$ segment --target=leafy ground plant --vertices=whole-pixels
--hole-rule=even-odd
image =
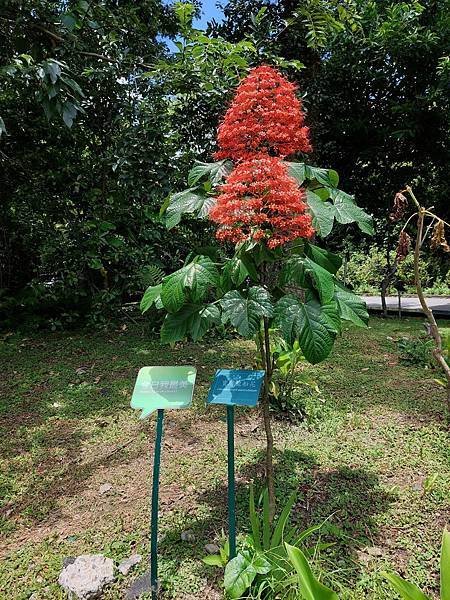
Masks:
[[[273,438],[269,408],[271,392],[277,365],[271,331],[283,339],[288,350],[300,349],[307,361],[315,365],[328,357],[345,320],[364,327],[368,319],[365,304],[337,279],[336,274],[341,265],[340,257],[311,242],[314,235],[323,238],[331,233],[335,221],[342,224],[356,223],[364,233],[372,233],[372,218],[357,206],[353,198],[338,188],[339,177],[334,170],[314,167],[301,162],[286,162],[285,159],[312,150],[301,104],[295,93],[295,87],[270,66],[254,68],[241,83],[218,131],[218,150],[214,156],[220,162],[196,164],[188,176],[189,189],[172,196],[164,207],[168,227],[176,227],[184,214],[210,218],[217,226],[217,236],[233,254],[220,261],[206,254],[190,258],[183,267],[147,289],[140,304],[144,312],[154,305],[167,312],[161,330],[161,342],[173,344],[189,336],[196,342],[212,327],[222,324],[229,325],[245,338],[255,340],[260,363],[266,374],[261,404],[267,444],[266,469],[270,520],[275,515],[275,492],[273,458]]]
[[[256,507],[253,485],[250,489],[249,514],[251,533],[247,538],[243,549],[230,561],[225,565],[224,585],[227,595],[232,599],[242,598],[251,589],[256,597],[277,597],[281,594],[285,597],[291,597],[293,591],[297,589],[295,578],[292,573],[293,569],[286,548],[295,548],[304,544],[309,537],[318,530],[321,526],[313,526],[306,530],[301,532],[294,526],[289,523],[289,518],[296,499],[296,493],[291,494],[275,522],[271,522],[268,489],[264,490],[260,498],[261,511]],[[292,545],[288,546],[289,541]]]

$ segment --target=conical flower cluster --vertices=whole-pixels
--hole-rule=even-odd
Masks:
[[[308,128],[304,126],[304,115],[301,103],[295,94],[296,88],[271,66],[261,66],[253,69],[238,87],[233,101],[218,129],[218,150],[214,156],[218,160],[229,158],[235,162],[247,159],[258,153],[263,153],[282,158],[298,152],[311,152]]]
[[[265,155],[258,155],[238,164],[229,176],[227,181],[221,188],[217,202],[210,212],[210,218],[220,224],[217,234],[218,239],[231,241],[235,243],[251,239],[255,241],[265,240],[270,249],[299,237],[310,238],[314,232],[311,225],[311,218],[305,213],[307,206],[304,201],[304,191],[298,187],[296,180],[288,175],[287,168],[279,158]]]
[[[301,104],[295,94],[295,86],[286,80],[272,67],[262,66],[252,70],[239,86],[234,99],[218,131],[218,150],[214,156],[218,159],[230,158],[236,165],[224,185],[220,187],[216,204],[209,213],[210,218],[218,224],[217,239],[235,242],[264,240],[269,248],[274,248],[298,237],[310,238],[314,233],[306,205],[304,192],[290,176],[282,159],[297,152],[307,152],[311,150],[308,128],[304,126],[304,116]]]

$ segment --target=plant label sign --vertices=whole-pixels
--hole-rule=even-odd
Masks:
[[[135,409],[142,409],[140,419],[145,419],[153,412],[160,409],[176,409],[185,408],[191,405],[196,375],[196,371],[195,367],[189,366],[147,366],[140,369],[137,378],[131,400],[131,407]]]
[[[236,370],[218,369],[216,373],[208,395],[207,404],[222,404],[232,406],[241,406],[254,407],[257,405],[265,374],[264,370]]]

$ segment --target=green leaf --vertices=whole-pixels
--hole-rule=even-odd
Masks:
[[[290,162],[286,162],[289,174],[297,180],[301,185],[305,180],[314,181],[326,186],[337,187],[340,178],[335,170],[317,167],[303,163]]]
[[[173,313],[177,312],[182,307],[186,301],[186,296],[184,290],[182,269],[175,272],[164,279],[162,284],[161,295],[160,295],[162,303],[169,313]]]
[[[202,338],[211,325],[220,323],[220,311],[217,305],[208,305],[199,311],[199,312],[192,315],[188,324],[188,332],[190,333],[193,340],[195,342]]]
[[[240,598],[253,582],[257,574],[256,570],[252,563],[251,558],[248,553],[239,553],[236,557],[229,561],[225,568],[224,581],[224,586],[227,593],[231,599],[236,599]]]
[[[223,287],[229,290],[233,283],[238,286],[241,285],[249,274],[249,272],[245,264],[239,256],[235,256],[228,261],[227,261],[223,269],[222,275]]]
[[[441,600],[450,600],[450,532],[446,529],[444,529],[442,540],[441,554],[440,567],[440,578],[441,596]]]
[[[287,502],[284,507],[279,517],[272,536],[271,543],[271,549],[279,546],[282,540],[284,530],[287,520],[297,497],[297,495],[294,491],[289,497]]]
[[[168,229],[175,227],[180,221],[183,214],[194,214],[198,218],[204,218],[208,213],[215,202],[215,198],[205,194],[202,188],[191,188],[175,194],[171,197],[166,209],[166,225]]]
[[[263,542],[263,549],[267,551],[270,547],[271,522],[270,517],[270,509],[268,489],[266,488],[263,492],[263,530],[262,534]]]
[[[218,285],[220,280],[220,276],[216,266],[210,258],[206,256],[198,256],[190,263],[181,269],[183,277],[183,286],[190,289],[192,298],[195,302],[202,298],[209,287]]]
[[[307,203],[313,216],[313,226],[319,235],[324,238],[330,234],[333,228],[335,214],[333,206],[328,202],[321,200],[319,196],[310,190],[307,190]]]
[[[342,224],[347,224],[355,222],[363,232],[373,236],[374,233],[372,217],[361,208],[355,204],[353,197],[340,190],[330,189],[330,197],[333,198],[335,215],[337,221]]]
[[[75,117],[77,113],[77,110],[73,103],[69,102],[65,102],[63,106],[63,112],[62,114],[64,122],[65,123],[67,127],[71,128]]]
[[[5,124],[1,116],[0,119],[0,138],[2,134],[6,134],[7,132]]]
[[[332,274],[321,266],[309,258],[306,255],[303,259],[306,271],[311,275],[315,283],[315,285],[319,293],[320,299],[322,304],[328,304],[334,297],[335,290],[334,281]]]
[[[209,555],[201,559],[203,560],[201,561],[208,565],[212,566],[216,566],[223,567],[224,563],[220,555]]]
[[[213,186],[218,184],[221,181],[226,178],[233,168],[233,163],[228,160],[223,160],[215,163],[205,163],[198,161],[196,161],[194,166],[188,174],[188,184],[190,187],[195,185],[199,180],[206,176],[211,182]]]
[[[329,169],[328,172],[328,178],[332,186],[333,187],[337,187],[337,186],[339,183],[339,177],[338,173],[334,170],[333,169]]]
[[[311,363],[315,364],[327,358],[333,348],[336,332],[330,323],[330,314],[336,309],[333,303],[322,306],[313,298],[304,303],[294,296],[288,295],[279,300],[275,308],[275,323],[279,328],[284,339],[291,345],[297,338],[305,358]]]
[[[332,274],[307,256],[296,256],[287,261],[280,275],[280,281],[281,285],[288,285],[294,282],[301,287],[309,287],[313,284],[318,292],[322,303],[325,304],[329,302],[334,298],[335,288],[334,279]],[[305,274],[309,275],[309,280],[305,278]]]
[[[290,162],[286,162],[288,167],[288,171],[289,175],[293,177],[297,180],[299,184],[302,184],[306,178],[306,173],[305,169],[306,165],[304,163]]]
[[[220,278],[217,268],[210,258],[205,256],[198,256],[192,262],[165,278],[162,284],[161,299],[164,306],[169,312],[177,312],[186,301],[185,288],[190,289],[191,293],[191,297],[194,302],[200,301],[210,287],[218,285]]]
[[[391,585],[400,595],[404,600],[430,600],[430,598],[423,593],[416,585],[408,582],[399,576],[393,573],[383,572],[382,571],[382,575],[388,580]]]
[[[148,287],[143,296],[140,303],[140,309],[143,314],[156,302],[158,298],[160,298],[162,288],[162,284],[158,284],[160,285],[152,286]]]
[[[254,487],[252,483],[250,486],[249,511],[252,533],[254,549],[258,551],[262,550],[260,532],[260,523],[258,515],[255,508]]]
[[[225,294],[221,301],[224,322],[229,322],[235,327],[239,334],[245,337],[252,337],[259,329],[261,318],[265,316],[271,317],[273,313],[273,308],[270,295],[265,289],[259,286],[249,288],[247,297],[244,297],[238,290],[232,290]]]
[[[335,296],[342,319],[345,320],[350,321],[356,325],[362,327],[366,327],[369,319],[369,315],[367,311],[367,307],[364,301],[337,281],[336,291]]]
[[[306,242],[305,247],[305,255],[312,259],[313,261],[321,266],[332,274],[336,274],[342,264],[342,260],[341,257],[315,245]]]
[[[169,313],[166,315],[160,332],[160,338],[162,343],[167,343],[172,344],[178,341],[180,341],[186,338],[190,324],[190,320],[193,314],[198,308],[198,307],[190,305],[186,305],[178,312],[173,314]]]
[[[298,575],[300,584],[300,593],[305,600],[338,600],[337,594],[330,589],[319,582],[314,575],[306,557],[300,549],[285,543],[288,556]]]

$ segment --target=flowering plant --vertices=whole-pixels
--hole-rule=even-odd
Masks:
[[[216,238],[234,245],[233,254],[219,262],[206,254],[192,258],[180,269],[146,290],[141,303],[144,312],[153,305],[167,312],[161,330],[161,340],[169,344],[189,337],[196,341],[217,324],[230,325],[242,336],[255,339],[261,364],[266,372],[262,406],[267,441],[266,468],[271,516],[276,508],[272,458],[273,440],[269,412],[270,395],[274,393],[273,376],[277,363],[276,351],[271,336],[274,331],[282,337],[287,347],[300,347],[305,359],[314,364],[327,358],[341,329],[341,320],[348,320],[360,326],[367,324],[368,316],[365,304],[339,281],[336,275],[341,265],[341,258],[315,243],[316,238],[327,238],[336,222],[342,224],[357,223],[363,232],[372,233],[372,218],[357,206],[353,198],[337,188],[339,177],[335,171],[286,160],[311,150],[308,128],[304,125],[304,114],[294,86],[270,66],[261,66],[252,70],[239,86],[234,99],[218,130],[217,162],[207,163],[197,162],[189,173],[187,190],[174,194],[163,208],[168,228],[176,227],[184,215],[210,219],[217,225]]]

